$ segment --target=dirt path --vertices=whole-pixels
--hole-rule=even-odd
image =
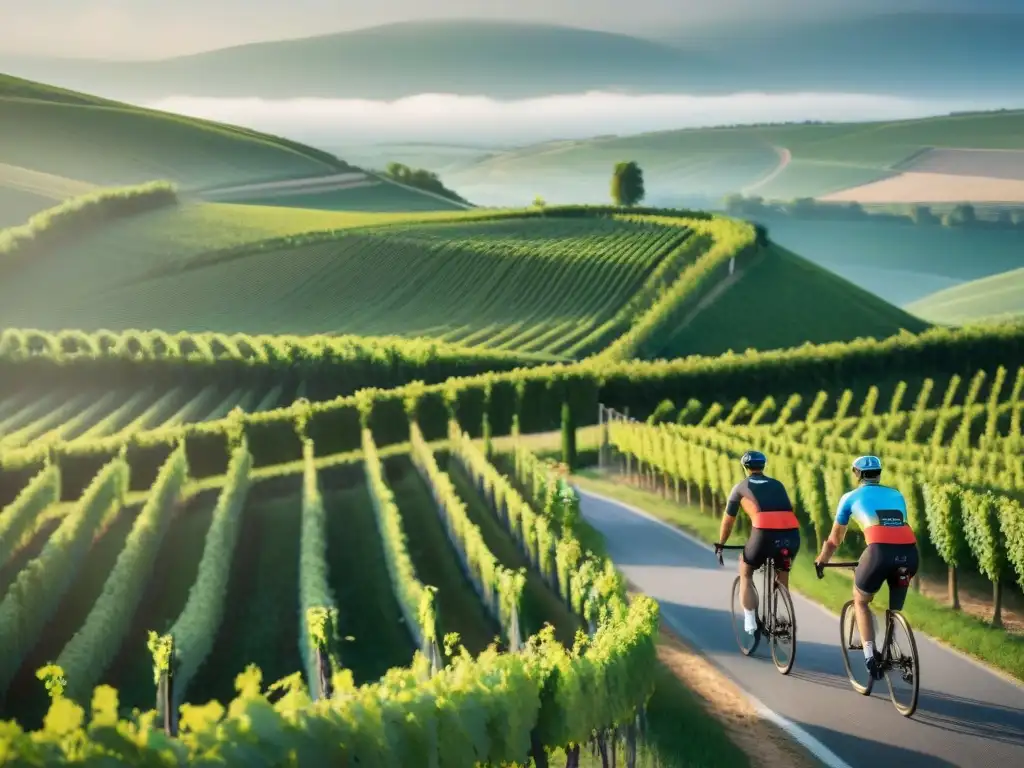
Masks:
[[[769,183],[781,174],[788,166],[792,160],[792,155],[790,150],[783,147],[773,146],[773,150],[779,155],[779,164],[766,176],[752,184],[741,190],[742,194],[746,195],[755,190]]]
[[[752,261],[744,267],[738,268],[730,275],[716,285],[705,295],[699,301],[686,315],[675,329],[675,333],[682,331],[704,310],[710,306],[716,301],[730,288],[743,278],[747,271],[758,264],[764,257],[763,252]]]

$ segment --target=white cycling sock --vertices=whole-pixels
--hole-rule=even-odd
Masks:
[[[752,609],[744,609],[744,619],[745,631],[752,634],[756,631],[757,626],[756,615],[756,611]]]
[[[864,654],[866,659],[871,659],[874,655],[874,641],[868,641],[864,643]]]

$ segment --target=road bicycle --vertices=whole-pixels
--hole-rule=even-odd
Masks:
[[[776,579],[776,567],[775,558],[768,558],[760,570],[764,575],[761,593],[762,600],[758,600],[757,628],[753,636],[746,632],[744,626],[744,616],[740,593],[740,576],[736,577],[732,587],[731,610],[734,630],[737,642],[743,655],[750,656],[757,649],[762,635],[768,638],[773,661],[780,674],[788,675],[795,661],[797,628],[793,603],[788,589]],[[722,550],[743,550],[743,545],[725,546],[720,544]],[[784,549],[779,552],[782,558],[789,558],[789,551]],[[724,565],[723,553],[717,552],[719,565]],[[788,658],[783,654],[788,646],[789,652]],[[752,584],[756,595],[758,591],[756,586]]]
[[[911,717],[916,710],[918,703],[920,680],[919,656],[913,631],[908,621],[900,611],[885,609],[885,638],[881,651],[882,658],[881,665],[889,690],[891,700],[897,711],[905,717]],[[840,640],[845,668],[851,685],[855,691],[866,696],[871,694],[875,680],[868,672],[863,662],[863,644],[856,629],[855,603],[851,598],[843,607],[840,616]],[[819,579],[824,577],[824,568],[857,568],[858,562],[841,562],[815,566]],[[867,681],[864,685],[856,679],[853,672],[854,664],[850,657],[851,651],[856,651],[858,668],[864,671]],[[909,702],[902,704],[895,683],[901,681],[910,686]],[[906,579],[906,568],[901,568],[898,572]],[[874,615],[872,621],[874,627]]]

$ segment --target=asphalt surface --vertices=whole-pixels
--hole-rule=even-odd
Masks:
[[[777,673],[764,638],[752,657],[744,657],[737,646],[729,607],[732,585],[737,573],[736,552],[726,552],[725,568],[719,566],[710,547],[628,506],[580,489],[583,517],[604,534],[611,558],[632,583],[660,603],[663,622],[702,652],[765,709],[761,713],[778,722],[829,766],[859,768],[971,766],[1024,766],[1024,688],[915,632],[921,667],[920,699],[917,711],[911,719],[900,716],[891,703],[885,680],[877,682],[870,698],[858,694],[850,687],[839,646],[838,617],[800,595],[793,595],[797,626],[796,664],[787,678]],[[814,556],[803,547],[799,557]]]

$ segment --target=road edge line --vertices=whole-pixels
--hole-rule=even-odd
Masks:
[[[685,639],[694,651],[700,655],[728,679],[732,680],[743,693],[763,720],[767,720],[783,731],[816,758],[830,768],[853,768],[843,760],[820,741],[803,728],[771,709],[744,687],[743,683],[721,665],[713,658],[706,654],[692,634],[686,629],[678,625],[670,615],[660,615],[676,634]]]
[[[573,487],[580,493],[622,506],[632,512],[673,532],[692,543],[710,552],[714,552],[714,547],[695,537],[691,534],[665,521],[638,507],[600,493],[582,488],[574,483]],[[1001,670],[994,668],[948,644],[922,631],[915,630],[915,635],[919,634],[923,637],[981,670],[989,673],[1023,691],[1024,683]],[[809,596],[796,589],[790,590],[800,596],[815,608],[838,621],[839,615]]]

